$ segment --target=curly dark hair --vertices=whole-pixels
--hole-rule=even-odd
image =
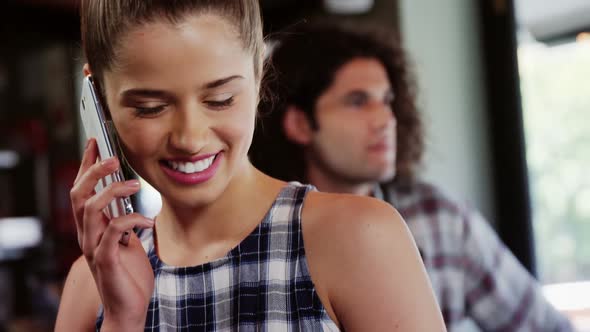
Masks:
[[[286,181],[294,181],[306,182],[305,166],[303,148],[286,137],[282,123],[287,106],[293,105],[304,111],[313,127],[317,128],[314,112],[317,100],[332,83],[335,73],[345,64],[356,58],[375,58],[384,65],[395,95],[392,106],[397,123],[397,147],[396,180],[413,180],[416,166],[420,163],[423,151],[423,128],[415,103],[415,86],[413,78],[409,71],[405,55],[397,39],[391,32],[373,27],[352,26],[341,23],[301,23],[280,34],[280,38],[270,38],[276,45],[271,55],[263,82],[274,97],[261,101],[259,108],[259,117],[250,154],[250,159],[255,167],[273,177]]]

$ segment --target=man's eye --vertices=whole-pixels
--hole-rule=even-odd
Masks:
[[[160,113],[165,109],[165,105],[159,105],[161,106],[151,107],[135,107],[135,113],[136,115],[141,117],[142,116],[146,117],[147,116],[152,116],[156,115]]]
[[[213,100],[205,101],[204,103],[211,108],[216,109],[224,109],[233,105],[234,101],[234,97],[232,96],[224,100]]]
[[[347,99],[347,104],[356,107],[361,107],[365,105],[367,103],[368,99],[366,96],[360,95],[355,95],[348,98]]]
[[[386,95],[384,99],[384,104],[389,105],[395,100],[395,97],[393,93],[390,93]]]

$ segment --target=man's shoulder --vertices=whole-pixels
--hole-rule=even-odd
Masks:
[[[395,181],[379,185],[384,194],[384,199],[395,207],[403,216],[407,215],[411,216],[417,214],[439,214],[462,215],[466,213],[468,208],[465,204],[440,188],[430,183],[416,180],[411,182],[405,182]]]
[[[469,238],[478,237],[486,238],[494,232],[492,228],[480,212],[461,201],[454,198],[436,186],[425,182],[416,182],[409,184],[401,184],[397,183],[387,184],[384,190],[388,190],[389,196],[384,195],[388,202],[395,207],[407,224],[420,247],[430,246],[429,242],[434,238],[441,239],[437,251],[443,250],[439,247],[452,248],[461,247]]]

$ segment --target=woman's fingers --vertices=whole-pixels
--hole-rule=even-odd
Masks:
[[[113,157],[92,165],[81,175],[79,179],[74,185],[70,193],[73,208],[76,219],[79,223],[83,214],[85,201],[91,197],[94,193],[94,189],[99,181],[106,176],[111,174],[117,170],[119,166],[118,160],[114,157]]]
[[[74,181],[75,184],[79,179],[81,175],[85,173],[87,169],[95,163],[98,156],[96,141],[93,137],[87,140],[86,146],[84,150],[80,167],[77,175]]]
[[[129,215],[111,220],[111,221],[103,232],[98,245],[94,253],[94,261],[96,266],[101,268],[108,269],[113,268],[119,261],[119,257],[118,253],[119,247],[119,241],[125,232],[135,227],[144,228],[150,228],[154,226],[154,221],[143,216],[137,213],[134,213]]]
[[[91,255],[97,246],[106,227],[107,227],[108,221],[104,215],[103,212],[110,202],[117,198],[123,197],[127,197],[139,191],[140,185],[138,180],[131,180],[124,182],[114,182],[99,193],[89,198],[84,204],[84,209],[82,226],[80,230],[82,233],[82,241],[80,244],[85,255]]]
[[[72,208],[73,213],[76,221],[76,226],[79,233],[80,227],[78,220],[80,218],[82,210],[81,210],[83,203],[83,198],[79,194],[79,182],[80,178],[96,161],[98,154],[96,146],[96,143],[94,139],[88,139],[87,142],[86,147],[84,151],[81,164],[77,175],[70,191],[70,196]],[[80,243],[80,235],[78,239]]]

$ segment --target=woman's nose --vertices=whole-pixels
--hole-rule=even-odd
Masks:
[[[177,110],[174,120],[174,125],[170,137],[170,143],[175,150],[180,150],[187,153],[194,154],[198,153],[207,143],[209,132],[210,122],[207,116],[196,106],[184,107]]]

